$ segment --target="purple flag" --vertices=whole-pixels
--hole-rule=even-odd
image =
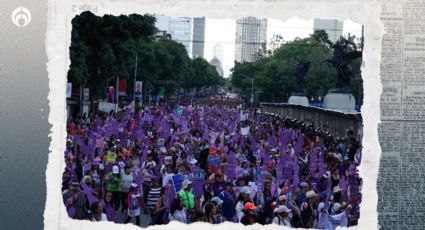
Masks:
[[[236,143],[239,138],[239,134],[237,133],[235,133],[232,137],[232,143]]]
[[[295,158],[293,160],[293,185],[294,187],[298,187],[299,181],[299,169],[298,160],[299,159]]]
[[[174,199],[176,191],[175,193],[174,188],[174,186],[170,183],[166,185],[165,189],[164,200],[167,208],[169,208],[169,204],[171,204]]]
[[[84,183],[81,183],[82,191],[86,196],[89,202],[90,208],[94,202],[99,202],[99,199],[97,197],[93,195],[93,189],[89,187],[86,183],[82,182]]]
[[[269,146],[273,148],[277,146],[276,145],[274,138],[270,135],[268,135],[267,138],[267,142]]]
[[[251,137],[251,150],[254,152],[256,152],[257,148],[257,142],[254,137]]]
[[[318,147],[314,146],[311,151],[310,159],[310,163],[309,167],[310,173],[315,173],[317,171],[318,167],[318,163],[317,148]],[[322,176],[321,174],[320,176]]]
[[[325,171],[325,164],[324,159],[325,153],[322,147],[322,150],[320,152],[319,159],[318,159],[319,175],[321,178],[324,175]]]
[[[205,181],[201,179],[194,179],[192,182],[193,193],[196,199],[198,199],[204,194],[203,190],[203,186],[205,183]]]
[[[208,126],[205,125],[204,127],[203,134],[202,140],[203,138],[203,140],[207,140],[207,142],[210,138],[209,137],[209,133]]]
[[[262,149],[263,155],[263,161],[265,165],[270,165],[268,164],[272,161],[271,160],[269,153],[266,153],[264,149]]]
[[[229,178],[235,178],[236,176],[236,158],[234,153],[233,152],[229,152],[231,153],[226,154],[227,168],[226,166],[225,175]]]
[[[243,135],[240,135],[240,139],[241,149],[243,149],[244,151],[245,147],[245,140]]]
[[[342,175],[340,180],[339,187],[345,191],[342,191],[342,193],[344,200],[347,200],[347,184],[346,179],[344,175]]]

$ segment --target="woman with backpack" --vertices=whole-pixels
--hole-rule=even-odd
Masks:
[[[292,227],[291,224],[290,218],[289,217],[289,213],[292,211],[284,205],[282,205],[275,209],[274,217],[272,223],[281,226]]]

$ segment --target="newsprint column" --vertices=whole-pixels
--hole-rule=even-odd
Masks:
[[[379,127],[379,136],[382,153],[378,181],[378,221],[382,229],[422,229],[425,217],[425,156],[425,97],[425,16],[425,2],[418,0],[389,0],[383,2],[382,21],[385,26],[385,33],[382,44],[381,75],[383,90],[381,97],[381,123]]]

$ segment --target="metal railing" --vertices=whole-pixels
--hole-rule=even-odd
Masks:
[[[329,109],[307,106],[297,105],[285,103],[260,103],[262,111],[265,112],[278,115],[282,117],[290,117],[294,118],[298,120],[307,121],[311,121],[317,127],[328,130],[338,136],[345,136],[347,130],[353,130],[355,135],[360,138],[362,137],[363,125],[361,113],[357,112],[343,112]]]

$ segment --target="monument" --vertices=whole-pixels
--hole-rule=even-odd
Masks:
[[[354,75],[350,66],[352,61],[358,58],[362,55],[361,51],[357,51],[357,48],[353,41],[354,37],[348,37],[348,39],[342,37],[341,39],[334,44],[328,40],[327,42],[333,50],[333,54],[332,58],[325,61],[335,67],[337,71],[337,78],[336,87],[330,90],[326,95],[324,99],[324,107],[330,109],[342,111],[347,112],[355,112],[355,106],[356,104],[354,96],[351,94],[350,85],[351,79]]]
[[[307,73],[309,69],[310,63],[309,61],[306,61],[302,59],[298,62],[299,63],[295,65],[293,73],[296,79],[296,84],[297,82],[296,89],[296,93],[293,93],[290,97],[288,101],[289,104],[291,104],[307,106],[309,105],[308,98],[306,97],[305,88],[305,82],[307,79]]]

